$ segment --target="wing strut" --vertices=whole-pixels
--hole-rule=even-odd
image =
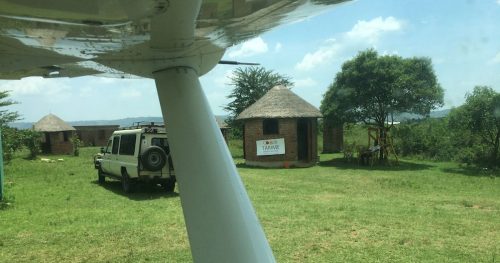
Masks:
[[[175,67],[154,73],[158,93],[174,162],[183,210],[194,262],[243,262],[256,263],[275,262],[272,252],[237,171],[232,158],[199,82],[197,73],[191,67]]]

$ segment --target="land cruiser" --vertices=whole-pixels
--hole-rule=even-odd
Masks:
[[[95,167],[98,171],[98,182],[101,184],[105,182],[105,177],[121,180],[124,192],[131,192],[137,180],[144,181],[156,184],[160,184],[165,190],[170,192],[174,190],[176,180],[173,167],[165,127],[152,123],[147,125],[138,125],[113,132],[105,148],[101,148],[101,152],[95,160]]]

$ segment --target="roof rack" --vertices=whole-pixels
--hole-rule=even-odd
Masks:
[[[122,130],[135,129],[144,128],[151,128],[155,127],[160,128],[164,128],[165,126],[163,122],[154,122],[140,121],[138,122],[133,122],[133,124],[132,125],[128,127],[123,127],[119,129]]]

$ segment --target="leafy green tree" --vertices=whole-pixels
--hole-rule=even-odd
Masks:
[[[355,58],[344,63],[341,70],[336,76],[334,81],[328,89],[322,101],[321,110],[324,116],[330,121],[339,123],[350,122],[362,122],[378,127],[382,132],[391,129],[395,114],[407,112],[423,115],[428,115],[431,110],[443,105],[443,96],[444,92],[438,82],[432,66],[431,60],[427,58],[403,58],[395,55],[379,56],[376,51],[370,49],[359,53]],[[381,132],[381,143],[386,143],[385,133]],[[381,150],[380,161],[386,158]]]
[[[20,119],[20,115],[16,112],[11,111],[7,110],[0,110],[0,128],[2,131],[2,137],[3,157],[5,161],[10,161],[15,151],[19,150],[22,146],[22,136],[17,129],[11,128],[7,124]],[[18,102],[13,101],[8,98],[10,91],[0,91],[0,108],[4,109],[4,108],[12,105]]]
[[[233,91],[226,97],[232,100],[223,108],[230,113],[229,119],[227,121],[233,130],[233,134],[241,137],[241,125],[235,122],[235,118],[245,109],[254,103],[276,85],[294,86],[289,77],[276,73],[271,70],[267,70],[263,67],[246,67],[244,68],[238,68],[234,71],[233,76],[230,77],[230,85],[234,87]]]
[[[491,87],[483,86],[476,86],[472,93],[466,95],[466,100],[465,104],[453,110],[450,114],[450,127],[454,130],[459,130],[469,132],[479,138],[475,145],[475,151],[471,154],[476,157],[474,162],[481,163],[481,159],[487,159],[487,163],[489,167],[500,166],[499,154],[500,140],[500,93],[494,91]],[[482,156],[480,149],[485,149],[488,156]],[[465,141],[470,140],[467,136],[462,136],[461,140]],[[485,146],[484,148],[477,144]]]
[[[20,120],[20,116],[18,112],[6,110],[0,110],[0,127],[2,128],[6,126],[7,124],[15,121]],[[17,104],[17,102],[11,100],[6,98],[10,95],[10,91],[0,91],[0,108],[10,106],[14,104]]]

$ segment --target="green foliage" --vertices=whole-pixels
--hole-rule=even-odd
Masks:
[[[24,137],[22,131],[18,130],[18,129],[6,126],[2,126],[4,127],[1,127],[2,131],[2,143],[3,155],[4,161],[8,162],[12,159],[15,152],[20,150],[23,146],[23,139]]]
[[[399,56],[379,56],[376,51],[371,49],[359,53],[355,58],[344,63],[340,72],[336,75],[334,83],[330,85],[321,103],[321,110],[324,116],[336,123],[355,122],[375,123],[378,127],[383,128],[387,121],[391,121],[394,115],[403,112],[427,115],[433,109],[443,104],[443,90],[437,81],[430,58],[403,58]]]
[[[365,167],[354,164],[338,165],[343,162],[325,162],[341,155],[321,155],[322,162],[318,166],[298,169],[260,169],[241,166],[238,170],[262,224],[278,262],[324,263],[343,262],[497,262],[500,254],[498,243],[500,206],[500,180],[472,170],[464,170],[453,163],[410,161],[391,167]],[[178,194],[169,195],[159,188],[142,185],[134,194],[124,195],[119,181],[108,180],[102,185],[97,184],[97,174],[92,165],[92,157],[100,148],[81,148],[80,156],[46,156],[50,158],[65,158],[64,162],[47,163],[16,158],[5,168],[8,194],[16,197],[11,209],[0,210],[0,262],[193,262]],[[241,146],[235,144],[238,154],[241,155]]]
[[[70,139],[71,144],[72,142],[73,148],[73,152],[74,156],[79,156],[80,151],[80,147],[81,147],[83,143],[82,142],[78,135],[75,132]]]
[[[0,127],[4,127],[5,126],[9,123],[20,119],[20,116],[18,112],[14,112],[6,110],[0,110]],[[2,107],[6,107],[15,104],[17,104],[17,102],[11,100],[6,98],[9,96],[10,91],[0,91],[0,108]]]
[[[465,104],[453,110],[450,114],[450,127],[454,130],[460,130],[468,134],[473,139],[463,139],[471,146],[470,153],[464,159],[477,164],[486,164],[490,167],[500,166],[500,158],[499,154],[500,142],[500,93],[495,92],[491,87],[481,86],[476,86],[471,94],[467,94]]]
[[[446,161],[453,160],[462,149],[461,148],[466,146],[461,145],[461,141],[456,141],[454,134],[449,132],[448,122],[447,118],[434,119],[428,119],[412,121],[395,126],[392,130],[392,133],[395,139],[395,148],[397,153],[402,156],[416,156],[425,159]]]
[[[24,146],[26,146],[30,153],[29,158],[31,159],[35,159],[40,152],[41,150],[41,139],[43,134],[40,132],[31,129],[27,129],[27,130],[22,131],[23,137],[23,142]]]
[[[263,67],[247,67],[243,68],[237,68],[230,78],[230,85],[234,87],[233,91],[226,97],[231,100],[224,109],[230,113],[227,123],[231,126],[233,134],[236,138],[241,138],[242,134],[242,124],[235,120],[238,115],[245,109],[254,103],[264,95],[272,88],[277,85],[294,86],[289,77],[278,74],[271,70],[267,70]]]
[[[16,112],[12,112],[7,110],[0,110],[0,128],[2,131],[2,137],[3,157],[6,162],[10,161],[15,151],[16,151],[22,147],[22,135],[18,131],[18,130],[7,126],[8,123],[15,121],[20,119],[20,115]],[[18,103],[6,98],[10,95],[10,91],[0,91],[0,108],[9,106]]]

